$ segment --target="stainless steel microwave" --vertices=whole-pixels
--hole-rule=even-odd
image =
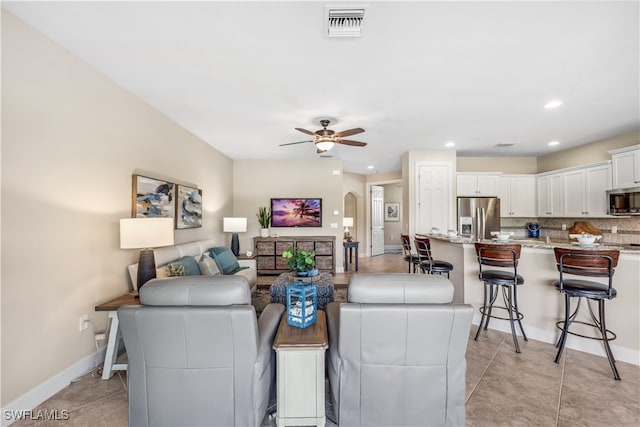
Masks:
[[[640,215],[640,187],[635,188],[612,190],[607,191],[608,207],[608,211],[609,215]]]

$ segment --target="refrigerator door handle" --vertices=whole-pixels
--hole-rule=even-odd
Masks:
[[[485,209],[483,208],[477,208],[477,213],[476,211],[478,227],[476,239],[479,241],[484,239],[485,233],[486,224],[485,223]]]

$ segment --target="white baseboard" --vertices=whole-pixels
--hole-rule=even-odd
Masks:
[[[602,342],[594,340],[581,338],[573,335],[568,335],[565,347],[600,356],[605,358],[606,354]],[[640,352],[635,350],[617,345],[611,341],[610,346],[616,361],[622,361],[636,365],[640,365]],[[525,331],[528,338],[556,345],[555,344],[559,336],[560,331],[550,331],[526,326]],[[489,329],[497,330],[511,334],[510,324],[508,320],[504,320],[492,318],[489,324]],[[476,312],[473,319],[472,324],[479,325],[481,314]],[[518,325],[515,332],[520,336]],[[555,357],[555,351],[551,356],[552,362]],[[513,344],[510,340],[509,343]]]
[[[24,394],[15,400],[2,407],[2,419],[0,425],[3,427],[8,426],[17,420],[12,415],[32,410],[45,401],[69,385],[74,380],[86,374],[94,369],[104,361],[106,347],[103,348],[87,356]]]

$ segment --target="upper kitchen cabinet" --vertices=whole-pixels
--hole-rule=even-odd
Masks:
[[[564,208],[564,216],[571,217],[579,217],[583,216],[592,217],[600,217],[607,216],[607,206],[606,191],[611,188],[611,166],[607,161],[607,164],[594,166],[568,171],[563,174]]]
[[[504,175],[500,177],[498,185],[499,191],[501,217],[536,217],[535,202],[535,175]]]
[[[552,173],[550,174],[541,175],[536,178],[537,182],[538,217],[557,217],[563,215],[563,173]]]
[[[613,180],[612,185],[614,189],[630,188],[640,186],[640,145],[633,145],[635,146],[626,147],[608,152],[612,155],[612,160]]]
[[[457,173],[457,195],[463,197],[494,197],[499,195],[498,187],[499,183],[500,175],[491,173],[484,174],[476,173]]]

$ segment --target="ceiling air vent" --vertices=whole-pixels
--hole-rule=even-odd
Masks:
[[[365,8],[350,8],[326,7],[328,23],[328,37],[360,37]]]

